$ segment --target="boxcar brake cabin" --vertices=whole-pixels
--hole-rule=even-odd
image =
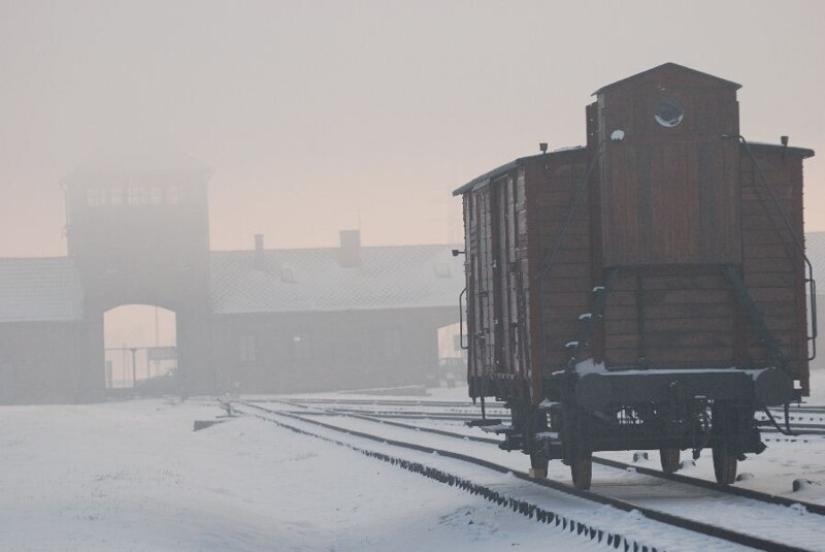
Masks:
[[[740,137],[737,84],[671,62],[600,88],[586,111],[587,145],[518,159],[477,178],[457,190],[464,203],[469,353],[469,393],[473,398],[491,396],[507,400],[514,416],[502,446],[529,454],[537,474],[543,472],[549,459],[560,458],[570,465],[577,487],[590,487],[591,452],[603,450],[660,449],[664,470],[676,470],[680,450],[712,447],[718,481],[731,483],[739,455],[764,449],[753,415],[761,407],[781,404],[808,394],[808,362],[813,333],[808,327],[805,288],[812,275],[804,253],[802,209],[802,161],[814,154],[811,150],[780,145],[751,144]]]

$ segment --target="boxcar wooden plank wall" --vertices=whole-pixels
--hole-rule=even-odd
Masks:
[[[646,269],[622,270],[615,279],[608,297],[604,315],[605,335],[605,359],[609,366],[648,366],[652,368],[705,367],[725,367],[733,365],[734,349],[733,333],[735,308],[734,298],[719,267],[703,267],[693,266],[670,270]]]
[[[532,282],[535,291],[531,296],[531,358],[542,359],[541,366],[545,377],[554,371],[563,369],[572,355],[566,344],[581,337],[583,321],[579,317],[590,310],[592,301],[590,219],[586,184],[587,152],[581,149],[534,158],[527,168],[527,189],[528,219]]]
[[[467,253],[471,268],[470,289],[468,298],[469,304],[475,306],[472,315],[474,332],[467,337],[474,342],[471,349],[474,353],[473,364],[476,375],[480,376],[494,367],[493,351],[494,339],[492,332],[494,315],[492,297],[493,287],[491,263],[492,235],[490,209],[490,192],[489,185],[470,193],[471,209],[470,225],[473,234],[472,247]]]
[[[491,179],[480,183],[465,193],[466,266],[468,271],[468,326],[472,331],[468,338],[472,343],[468,365],[470,381],[485,382],[494,388],[479,390],[482,394],[495,393],[500,380],[511,379],[513,367],[517,361],[516,345],[512,341],[510,334],[511,319],[518,318],[518,313],[510,303],[513,278],[506,269],[515,258],[515,202],[513,196],[513,176],[506,174],[497,180]]]
[[[477,230],[474,223],[474,201],[472,195],[468,193],[463,196],[463,217],[465,246],[464,255],[465,287],[465,305],[464,310],[466,317],[466,329],[461,331],[474,332],[476,325],[477,310],[476,303],[476,285],[475,280],[476,276],[473,264],[474,254],[478,247]],[[471,347],[467,343],[467,380],[470,387],[470,395],[475,397],[473,387],[478,380],[477,356],[475,346]],[[472,334],[471,332],[466,339],[470,340]]]
[[[803,236],[802,183],[802,158],[799,153],[784,151],[780,148],[754,148],[754,157],[759,169],[743,148],[741,171],[743,218],[744,281],[770,332],[778,342],[784,354],[792,360],[788,367],[806,390],[808,385],[808,364],[807,327],[804,279],[805,266],[802,252],[797,247],[792,232],[801,246]],[[747,362],[757,364],[767,361],[767,353],[752,330],[747,333]],[[761,180],[759,168],[766,181]]]
[[[529,254],[529,238],[527,222],[526,181],[526,172],[524,167],[519,167],[516,175],[515,190],[515,232],[516,236],[515,253],[516,302],[517,308],[516,332],[517,352],[519,363],[519,371],[524,374],[528,382],[532,376],[532,367],[530,349],[531,322],[528,310],[533,286],[530,275]]]
[[[497,197],[495,215],[497,219],[498,237],[495,269],[499,279],[499,294],[501,309],[496,325],[499,345],[499,370],[512,371],[522,379],[524,375],[519,349],[518,331],[519,317],[519,266],[517,262],[517,211],[516,194],[517,170],[496,181],[495,190]],[[509,370],[504,365],[511,367]]]

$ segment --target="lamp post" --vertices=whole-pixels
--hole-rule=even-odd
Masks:
[[[155,305],[154,310],[154,319],[155,341],[154,345],[157,349],[159,346],[159,307]],[[148,349],[147,352],[147,377],[152,378],[151,365],[149,358]],[[159,373],[159,364],[158,360],[154,360],[155,368],[155,373]]]
[[[130,348],[130,349],[132,356],[132,367],[133,385],[132,384],[133,391],[136,386],[136,354],[137,348]]]

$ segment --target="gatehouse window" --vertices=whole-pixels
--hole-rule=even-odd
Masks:
[[[99,187],[90,187],[86,189],[86,202],[89,207],[95,207],[101,205],[101,191]]]
[[[166,190],[166,203],[170,205],[177,205],[179,202],[179,190],[177,186],[169,186]]]
[[[159,186],[152,186],[150,189],[149,202],[153,205],[160,205],[163,201],[163,189]]]
[[[141,188],[137,185],[132,184],[127,187],[127,201],[128,205],[136,205],[140,204]]]

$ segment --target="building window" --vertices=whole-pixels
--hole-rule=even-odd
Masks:
[[[305,359],[309,357],[309,352],[311,345],[311,335],[305,332],[304,333],[293,335],[291,342],[291,350],[293,358],[298,359]]]
[[[387,358],[398,358],[401,354],[401,333],[399,328],[384,328],[384,353]]]
[[[256,340],[254,335],[241,335],[239,342],[239,357],[241,362],[253,362],[257,360],[256,347]]]
[[[120,186],[114,186],[110,188],[111,200],[111,205],[115,206],[119,206],[123,205],[123,188]]]

